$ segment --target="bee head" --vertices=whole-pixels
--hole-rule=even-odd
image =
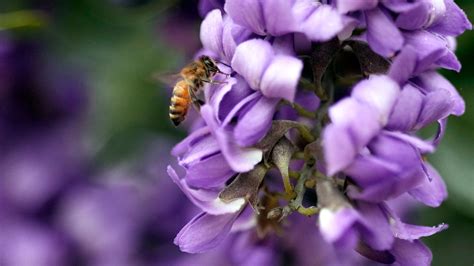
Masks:
[[[211,58],[208,56],[204,55],[200,57],[200,60],[206,67],[208,69],[212,72],[217,73],[215,72],[219,72],[219,70],[215,61]]]

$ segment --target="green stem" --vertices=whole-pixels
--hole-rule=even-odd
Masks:
[[[308,118],[313,119],[317,118],[316,117],[316,114],[313,112],[306,109],[302,106],[296,103],[292,103],[286,100],[282,101],[286,104],[290,105],[298,114],[299,116]]]
[[[311,132],[308,128],[308,127],[302,124],[299,124],[297,127],[297,129],[302,137],[303,137],[303,139],[310,143],[314,141],[315,141],[315,137],[311,134]]]

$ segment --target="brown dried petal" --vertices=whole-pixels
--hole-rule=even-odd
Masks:
[[[271,127],[267,134],[255,147],[259,149],[263,150],[264,153],[272,150],[273,146],[291,129],[299,126],[299,123],[294,121],[286,120],[274,120]]]
[[[318,160],[322,160],[323,158],[323,151],[320,140],[316,140],[318,141],[315,141],[306,145],[304,150],[305,154],[307,154],[311,155]]]
[[[333,58],[340,48],[339,40],[335,38],[327,42],[314,44],[313,51],[311,55],[312,61],[313,78],[316,85],[319,90],[322,86],[321,82],[327,68],[330,64]],[[324,100],[326,99],[321,99]]]
[[[361,69],[365,75],[373,74],[383,74],[387,72],[391,64],[383,57],[374,52],[366,43],[359,41],[348,41],[347,44],[352,48],[358,59],[360,64]]]
[[[274,147],[272,151],[271,157],[271,161],[278,169],[283,177],[289,179],[289,166],[291,159],[291,158],[294,153],[296,148],[294,146],[286,137],[282,137]]]
[[[245,197],[256,211],[258,211],[257,202],[258,204],[258,193],[259,187],[268,169],[262,164],[257,164],[254,169],[248,172],[244,173],[238,175],[233,182],[224,189],[219,195],[220,199],[225,202],[230,202],[238,198]]]

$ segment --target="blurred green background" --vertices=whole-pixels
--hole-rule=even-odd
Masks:
[[[23,38],[35,38],[44,41],[52,59],[65,64],[72,64],[87,80],[91,95],[91,103],[88,117],[87,132],[96,167],[105,168],[109,165],[138,159],[148,140],[158,137],[177,141],[184,136],[183,132],[172,127],[167,118],[167,108],[170,91],[152,80],[152,74],[158,72],[164,73],[175,71],[186,62],[199,46],[199,18],[196,12],[197,1],[185,0],[180,1],[110,0],[26,1],[4,0],[0,2],[0,25],[8,23],[17,27],[14,34]],[[474,31],[466,33],[458,39],[457,54],[463,65],[462,73],[443,72],[459,90],[466,102],[466,114],[460,118],[454,117],[449,120],[447,134],[435,155],[429,159],[440,172],[448,184],[449,198],[439,209],[423,208],[417,216],[418,222],[428,225],[435,225],[444,221],[451,226],[448,230],[424,240],[432,249],[434,256],[433,265],[474,265],[474,168],[474,113],[471,109],[474,100]],[[48,16],[33,11],[20,14],[27,23],[22,25],[4,13],[21,10],[47,10]],[[470,18],[474,20],[474,0],[457,0],[458,4],[464,9]]]

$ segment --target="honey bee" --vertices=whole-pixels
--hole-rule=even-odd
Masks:
[[[190,63],[181,70],[179,74],[181,78],[175,85],[173,89],[173,95],[171,98],[171,103],[169,107],[169,116],[174,125],[178,126],[185,118],[191,103],[199,110],[200,106],[205,102],[198,98],[198,94],[203,90],[204,83],[217,84],[222,84],[226,82],[215,81],[211,79],[218,73],[228,76],[229,75],[221,71],[217,66],[217,62],[208,56],[200,56],[196,61]]]

